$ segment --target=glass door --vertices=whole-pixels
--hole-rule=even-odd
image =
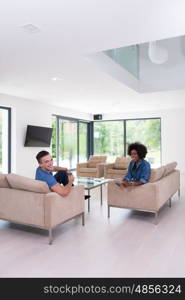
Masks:
[[[75,169],[76,167],[78,154],[77,147],[77,122],[75,121],[67,120],[63,119],[59,119],[59,166],[67,167],[67,168],[71,169]]]
[[[79,122],[79,162],[85,162],[87,161],[88,151],[88,147],[87,149],[88,145],[87,141],[88,133],[88,124],[84,122]]]

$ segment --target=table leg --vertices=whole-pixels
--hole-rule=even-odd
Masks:
[[[102,183],[100,186],[100,194],[101,206],[103,204],[102,199]]]
[[[88,212],[90,212],[90,197],[88,199]],[[90,196],[90,191],[89,189],[88,192],[88,196]]]

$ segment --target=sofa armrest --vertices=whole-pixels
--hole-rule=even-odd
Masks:
[[[114,168],[114,163],[109,163],[104,165],[104,169],[106,172],[109,168],[110,169]]]
[[[109,169],[113,169],[114,165],[114,163],[106,163],[104,166],[104,177],[107,178],[109,177],[107,177],[108,175],[108,171]]]
[[[100,177],[98,178],[103,177],[104,177],[104,167],[105,163],[98,163],[97,166],[97,177]]]
[[[158,209],[163,206],[165,202],[175,194],[180,187],[180,174],[179,170],[175,170],[166,176],[162,177],[161,179],[157,181],[152,183],[155,187],[156,191],[157,205]]]
[[[45,197],[45,224],[46,228],[53,227],[70,219],[84,212],[85,210],[85,202],[84,198],[85,192],[84,187],[81,185],[77,186],[74,186],[69,194],[65,197],[63,197],[58,194],[54,192],[46,194]]]

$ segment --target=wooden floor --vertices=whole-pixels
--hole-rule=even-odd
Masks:
[[[99,188],[92,191],[91,208],[90,214],[87,211],[87,202],[86,205],[86,224],[83,228],[81,224],[81,218],[72,220],[62,225],[54,230],[54,240],[53,245],[49,245],[46,231],[13,224],[4,221],[0,221],[0,277],[185,277],[185,186],[181,187],[181,197],[179,201],[177,194],[172,198],[172,207],[170,208],[167,203],[159,213],[159,224],[154,226],[154,218],[151,213],[147,213],[115,208],[111,208],[111,218],[107,220],[106,187],[103,191],[104,200],[102,206],[100,206],[100,193]]]

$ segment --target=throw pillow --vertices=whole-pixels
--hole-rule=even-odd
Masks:
[[[155,169],[151,169],[151,173],[149,181],[151,183],[156,181],[162,178],[164,174],[165,169],[163,165],[162,167],[160,167]]]
[[[164,172],[164,176],[168,175],[169,174],[173,171],[174,171],[175,167],[176,169],[177,163],[178,162],[174,162],[170,163],[164,166],[165,170]]]
[[[22,176],[11,173],[6,176],[8,182],[11,187],[17,189],[29,191],[33,192],[44,193],[49,193],[50,191],[48,186],[45,182],[37,180],[36,180]]]

